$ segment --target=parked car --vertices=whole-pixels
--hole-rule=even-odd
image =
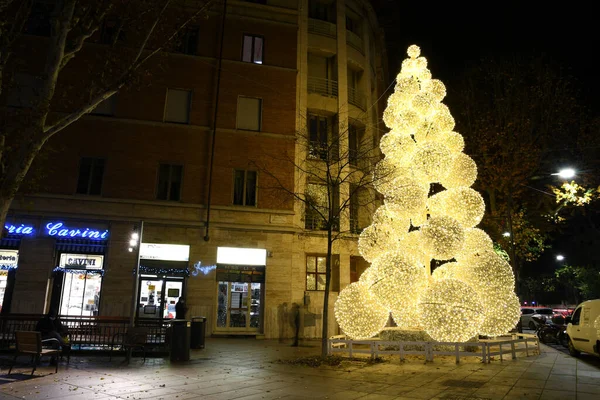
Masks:
[[[537,330],[538,323],[532,318],[534,315],[545,321],[547,319],[551,318],[554,314],[552,308],[540,307],[521,307],[521,313],[522,311],[521,320],[522,327],[526,327],[532,330]]]
[[[567,318],[568,323],[567,327],[568,345],[569,351],[572,356],[578,356],[582,351],[596,356],[600,356],[600,299],[582,302],[575,310],[572,317]]]

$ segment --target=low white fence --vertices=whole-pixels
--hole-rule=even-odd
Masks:
[[[408,355],[420,355],[425,357],[426,361],[433,361],[434,356],[455,356],[458,364],[461,357],[481,357],[483,363],[489,363],[494,356],[500,356],[501,362],[504,355],[510,354],[513,360],[517,357],[517,353],[525,352],[526,356],[533,354],[539,354],[539,341],[536,335],[528,334],[514,334],[510,336],[488,339],[482,339],[477,342],[442,342],[420,341],[386,341],[375,338],[366,340],[353,340],[341,335],[331,337],[328,341],[328,354],[339,353],[348,353],[350,358],[357,354],[369,354],[373,358],[383,355],[399,355],[401,361]],[[475,351],[466,351],[469,347]],[[448,350],[447,347],[453,347],[453,350]]]

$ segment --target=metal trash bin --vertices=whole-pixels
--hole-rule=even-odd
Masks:
[[[170,361],[188,361],[190,358],[190,329],[191,324],[189,320],[173,320],[171,324],[171,346]]]
[[[192,317],[191,328],[191,349],[203,349],[205,346],[205,340],[206,320],[207,318],[203,316],[199,316],[195,317]]]

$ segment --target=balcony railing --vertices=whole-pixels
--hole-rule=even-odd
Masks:
[[[347,44],[359,51],[360,53],[364,55],[364,51],[363,42],[362,38],[358,35],[348,30],[346,30],[346,40]]]
[[[317,19],[309,18],[308,23],[308,30],[309,32],[333,38],[337,38],[337,28],[336,24],[321,20]]]
[[[362,233],[362,229],[359,224],[358,218],[351,218],[349,219],[350,227],[350,232],[354,234],[358,234]]]
[[[349,103],[358,107],[363,110],[366,110],[366,96],[362,92],[350,87],[348,89],[348,101]]]
[[[338,82],[333,80],[321,78],[313,77],[308,76],[308,93],[315,93],[327,96],[338,97]]]
[[[307,211],[305,215],[305,229],[310,230],[319,230],[323,231],[327,230],[326,222],[318,213],[314,212]],[[339,231],[339,223],[335,220],[332,231]]]

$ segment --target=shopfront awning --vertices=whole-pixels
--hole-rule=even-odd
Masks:
[[[104,254],[106,251],[107,241],[97,240],[75,239],[56,239],[56,250],[62,252],[76,253],[93,254]]]

